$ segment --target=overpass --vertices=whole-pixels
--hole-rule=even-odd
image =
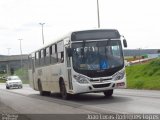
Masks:
[[[0,72],[7,72],[7,74],[10,74],[10,70],[12,69],[16,70],[20,68],[21,68],[21,58],[22,60],[22,67],[27,69],[28,67],[28,55],[26,54],[24,55],[20,56],[22,55],[17,55],[3,56],[1,54],[0,59]]]

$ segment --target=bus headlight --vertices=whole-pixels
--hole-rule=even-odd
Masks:
[[[81,75],[73,75],[73,76],[78,83],[85,84],[89,83],[89,79]]]
[[[124,78],[125,74],[125,70],[123,68],[122,70],[116,73],[112,76],[113,78],[113,80],[120,80]]]

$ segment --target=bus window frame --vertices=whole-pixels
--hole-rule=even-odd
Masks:
[[[56,64],[58,62],[57,53],[57,44],[53,44],[49,47],[51,47],[51,51],[49,52],[51,52],[50,56],[52,57],[50,57],[51,61],[50,59],[51,63],[52,64]]]
[[[44,57],[45,65],[49,65],[51,61],[49,60],[51,60],[50,57],[50,46],[49,46],[45,48],[44,51]]]
[[[58,63],[64,63],[64,41],[62,40],[58,42],[57,45],[57,55]]]

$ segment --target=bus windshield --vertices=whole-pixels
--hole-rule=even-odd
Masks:
[[[124,63],[122,51],[122,48],[120,40],[108,40],[106,41],[96,41],[88,42],[90,41],[84,42],[74,43],[72,44],[73,52],[73,67],[75,70],[79,70],[84,71],[82,70],[88,71],[92,70],[93,71],[103,71],[118,67],[123,66]]]

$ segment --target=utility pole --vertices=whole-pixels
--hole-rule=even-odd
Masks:
[[[42,27],[42,40],[44,46],[44,38],[43,27],[45,23],[39,23]]]
[[[20,42],[20,49],[21,61],[21,72],[22,70],[22,47],[21,43],[22,39],[18,39]]]
[[[98,28],[100,28],[100,21],[99,8],[99,0],[97,0],[97,11],[98,23]]]

